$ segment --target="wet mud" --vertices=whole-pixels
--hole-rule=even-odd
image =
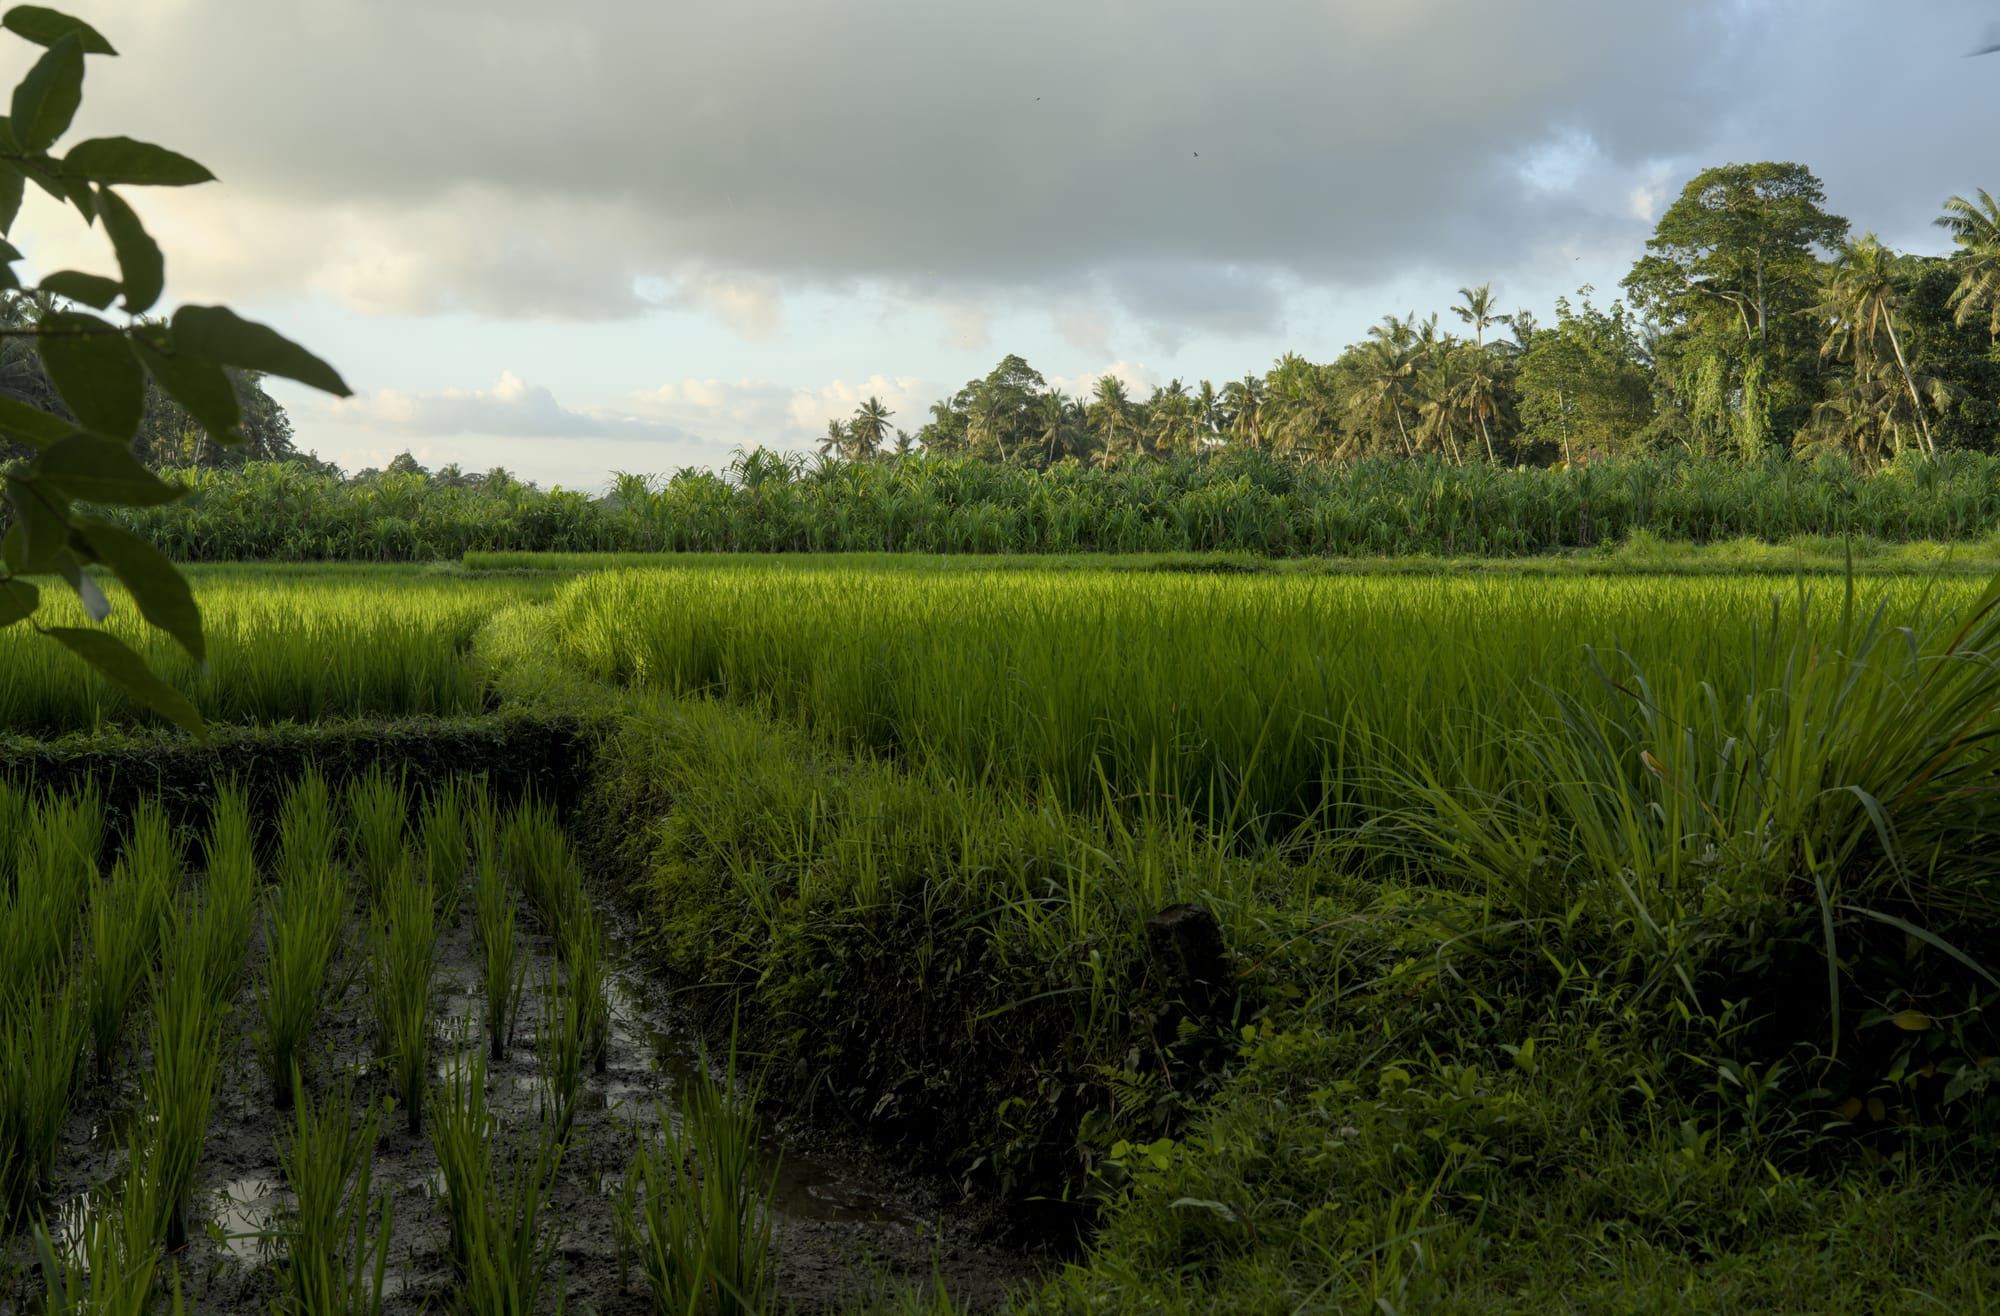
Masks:
[[[772,1265],[779,1310],[805,1314],[863,1309],[899,1285],[926,1292],[940,1279],[953,1301],[990,1310],[1015,1286],[1031,1283],[1047,1260],[1004,1244],[1005,1222],[989,1209],[962,1202],[948,1182],[889,1165],[864,1142],[797,1122],[766,1120],[760,1158],[772,1191]],[[619,1190],[641,1137],[656,1132],[703,1061],[703,1052],[662,986],[636,970],[614,934],[610,1045],[604,1073],[587,1073],[573,1138],[547,1218],[560,1223],[562,1308],[569,1313],[640,1313],[650,1310],[642,1274],[620,1255],[615,1224]],[[289,1205],[275,1137],[291,1118],[276,1111],[254,1045],[261,933],[226,1031],[228,1046],[189,1219],[189,1244],[175,1257],[191,1311],[225,1313],[267,1312],[280,1288],[283,1225]],[[395,1214],[385,1308],[398,1314],[451,1309],[452,1285],[440,1175],[427,1133],[410,1133],[404,1110],[384,1114],[373,1158],[376,1190],[389,1185]],[[110,1083],[83,1082],[66,1126],[66,1146],[49,1204],[49,1223],[60,1249],[74,1242],[91,1191],[122,1176],[140,1092],[145,1029],[142,1010],[128,1028],[127,1052]],[[370,1065],[372,1028],[360,958],[366,939],[351,929],[335,973],[345,986],[315,1031],[313,1088],[324,1094],[351,1080],[356,1102],[388,1103],[393,1089]],[[534,1126],[547,1099],[535,1043],[541,1003],[534,985],[551,958],[548,940],[531,934],[528,984],[506,1061],[489,1063],[487,1104],[508,1130]],[[435,1072],[444,1074],[453,1047],[485,1046],[468,900],[441,938],[433,988]],[[0,1272],[0,1311],[31,1310],[32,1246],[21,1234],[5,1244],[6,1272]],[[599,906],[615,935],[618,915]]]

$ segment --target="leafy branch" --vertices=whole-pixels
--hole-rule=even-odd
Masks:
[[[214,181],[206,167],[164,147],[122,136],[85,139],[57,157],[49,151],[67,132],[81,103],[86,56],[114,56],[113,46],[89,24],[51,9],[23,4],[0,15],[0,26],[45,50],[14,90],[7,116],[0,116],[0,291],[24,288],[14,266],[24,258],[9,236],[30,182],[105,231],[120,269],[116,277],[73,270],[50,272],[34,288],[51,299],[51,309],[29,326],[1,331],[6,337],[32,337],[46,373],[69,417],[0,396],[0,434],[34,450],[34,456],[0,473],[9,525],[0,540],[0,628],[23,622],[62,645],[142,703],[190,730],[202,732],[202,719],[189,697],[158,678],[129,646],[105,630],[39,624],[40,590],[27,577],[56,575],[78,595],[93,622],[102,622],[111,608],[90,570],[106,569],[126,587],[145,621],[175,638],[197,662],[206,660],[200,610],[184,577],[163,553],[139,537],[78,510],[78,502],[140,507],[172,502],[186,491],[162,480],[134,457],[130,447],[142,421],[148,377],[220,443],[242,443],[242,417],[230,367],[285,377],[342,397],[351,392],[334,368],[278,333],[220,306],[182,306],[164,321],[143,318],[164,293],[164,255],[116,186],[184,186]],[[101,319],[115,304],[121,321]]]

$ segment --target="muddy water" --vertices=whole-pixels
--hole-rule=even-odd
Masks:
[[[985,1310],[1037,1273],[1035,1259],[997,1244],[981,1215],[957,1201],[948,1183],[895,1170],[861,1147],[818,1132],[769,1128],[760,1151],[765,1179],[771,1183],[773,1270],[781,1307],[803,1313],[844,1310],[898,1284],[926,1292],[937,1275],[955,1301]],[[660,987],[628,966],[613,977],[610,1048],[605,1073],[586,1075],[576,1131],[549,1216],[562,1224],[561,1279],[567,1311],[612,1314],[648,1310],[642,1278],[622,1263],[613,1241],[616,1194],[641,1136],[654,1130],[704,1061]],[[256,951],[229,1031],[237,1040],[224,1063],[181,1265],[191,1307],[206,1313],[266,1311],[278,1288],[279,1233],[289,1204],[273,1136],[279,1125],[252,1044]],[[427,1136],[409,1133],[404,1111],[385,1113],[373,1173],[393,1198],[395,1225],[387,1288],[394,1313],[442,1308],[451,1294],[440,1176]],[[136,1077],[147,1057],[130,1055],[112,1083],[83,1089],[72,1112],[49,1221],[60,1247],[72,1251],[91,1188],[118,1181],[140,1097]],[[540,1005],[535,987],[548,950],[529,937],[534,953],[509,1057],[488,1068],[488,1107],[511,1129],[533,1124],[545,1103],[545,1089],[534,1047]],[[358,972],[319,1026],[316,1077],[320,1092],[351,1077],[358,1102],[384,1103],[390,1091],[367,1065],[371,1028],[364,988]],[[484,1039],[469,918],[444,932],[434,987],[438,1070],[464,1037]],[[26,1239],[17,1236],[4,1250],[10,1263],[29,1261]],[[363,937],[349,936],[348,954],[360,955]],[[614,939],[614,964],[625,957]]]

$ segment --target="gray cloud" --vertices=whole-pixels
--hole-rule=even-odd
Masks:
[[[1946,193],[2000,183],[2000,153],[1982,127],[2000,110],[2000,61],[1959,58],[1991,13],[1984,0],[1889,6],[1864,0],[1708,0],[1640,5],[1571,0],[1505,6],[1448,0],[1274,0],[1250,7],[1207,0],[1038,0],[976,7],[928,0],[742,0],[729,4],[516,0],[195,0],[139,7],[87,4],[129,59],[93,62],[85,130],[126,131],[136,122],[212,164],[231,188],[162,205],[267,208],[268,222],[241,240],[290,253],[246,264],[369,309],[595,317],[636,313],[651,280],[670,304],[704,306],[751,336],[773,331],[784,290],[870,279],[978,302],[1102,290],[1168,342],[1191,327],[1251,331],[1279,323],[1287,288],[1370,286],[1417,267],[1469,279],[1503,274],[1549,244],[1638,246],[1656,205],[1698,167],[1731,159],[1797,158],[1823,172],[1835,206],[1886,234],[1918,235]]]
[[[664,420],[598,410],[576,410],[562,406],[548,388],[530,384],[508,371],[491,390],[448,389],[435,392],[384,390],[323,404],[323,414],[340,425],[365,425],[376,432],[428,436],[472,434],[497,437],[565,439],[570,438],[605,438],[698,443],[704,441],[684,428]]]

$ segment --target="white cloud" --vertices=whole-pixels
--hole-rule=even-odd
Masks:
[[[892,424],[914,432],[928,418],[927,405],[942,391],[922,379],[876,375],[855,382],[839,379],[818,387],[790,386],[762,380],[689,379],[667,383],[631,398],[635,410],[742,447],[757,444],[777,448],[804,448],[823,436],[829,420],[850,418],[865,399],[876,396],[892,412]]]
[[[1106,376],[1115,376],[1125,383],[1129,392],[1139,399],[1147,398],[1155,386],[1160,382],[1154,372],[1143,364],[1119,359],[1094,372],[1070,376],[1047,376],[1047,384],[1072,398],[1087,399],[1092,396],[1099,380]]]
[[[387,389],[323,403],[319,413],[334,424],[402,435],[431,437],[468,434],[498,437],[565,439],[581,437],[701,442],[695,434],[665,421],[600,409],[570,409],[559,403],[550,389],[530,384],[514,372],[503,372],[495,386],[487,390],[451,388],[430,392]]]

